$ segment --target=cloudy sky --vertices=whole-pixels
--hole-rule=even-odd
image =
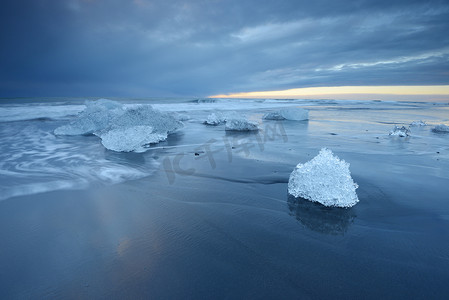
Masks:
[[[449,85],[449,1],[379,0],[338,1],[332,0],[216,0],[180,1],[158,0],[7,0],[0,3],[0,97],[25,96],[203,96],[241,92],[277,90],[307,87],[360,85]]]

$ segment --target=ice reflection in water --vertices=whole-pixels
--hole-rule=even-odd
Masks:
[[[290,195],[287,202],[291,215],[296,217],[299,222],[311,230],[325,234],[337,235],[345,233],[354,221],[356,214],[352,208],[346,209],[347,208],[327,207],[318,203],[309,201],[302,198],[296,198]]]

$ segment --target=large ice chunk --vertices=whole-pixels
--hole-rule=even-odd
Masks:
[[[99,135],[101,137],[101,141],[104,147],[110,150],[121,152],[143,152],[147,149],[150,144],[157,143],[163,141],[167,138],[167,134],[153,132],[153,128],[151,126],[139,125],[140,126],[135,126],[120,128],[113,129]]]
[[[410,129],[404,126],[401,127],[397,126],[396,125],[392,131],[390,131],[389,135],[392,136],[406,137],[410,135]]]
[[[127,152],[132,151],[141,152],[145,150],[149,144],[165,140],[169,134],[182,127],[183,123],[177,120],[175,116],[155,110],[149,105],[141,105],[130,107],[125,109],[122,105],[116,102],[108,100],[99,100],[99,101],[87,103],[84,111],[79,114],[78,118],[69,124],[56,129],[54,134],[61,135],[77,135],[94,134],[98,136],[102,139],[102,144],[108,149],[115,151],[123,151]]]
[[[438,133],[449,133],[449,126],[444,124],[440,124],[438,125],[437,125],[433,128],[432,129],[433,132]]]
[[[89,101],[85,103],[86,107],[83,111],[79,113],[78,118],[66,125],[57,128],[53,131],[57,135],[87,135],[92,134],[96,131],[106,128],[114,118],[124,113],[124,110],[121,104],[117,102],[105,99],[100,99],[96,101]]]
[[[227,119],[226,122],[225,130],[230,131],[255,131],[259,130],[259,125],[257,122],[248,120],[246,118],[242,117],[239,118],[236,117],[229,119]]]
[[[145,105],[126,109],[124,113],[114,119],[111,125],[103,130],[99,131],[95,134],[102,139],[102,143],[107,149],[122,152],[142,152],[146,150],[150,144],[157,143],[166,139],[167,135],[182,127],[184,125],[173,116],[153,109],[151,106]]]
[[[300,197],[314,202],[318,202],[326,206],[345,207],[353,207],[359,200],[355,191],[358,187],[351,177],[349,169],[349,163],[345,162],[334,155],[330,149],[323,148],[315,158],[303,164],[298,164],[290,176],[288,184],[288,192],[295,197]]]
[[[304,109],[300,108],[288,108],[280,110],[279,114],[284,118],[288,120],[293,120],[297,121],[308,120],[309,118],[308,111]]]

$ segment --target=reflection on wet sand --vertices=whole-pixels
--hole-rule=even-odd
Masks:
[[[344,234],[355,219],[356,215],[353,209],[349,208],[326,207],[321,204],[309,201],[302,198],[296,198],[290,195],[287,202],[291,215],[295,216],[299,222],[311,230],[326,234],[338,235],[339,234]]]

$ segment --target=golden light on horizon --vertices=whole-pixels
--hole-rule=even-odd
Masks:
[[[327,87],[316,87],[300,88],[276,91],[263,91],[239,93],[216,95],[210,97],[212,98],[303,98],[310,97],[315,98],[318,96],[323,97],[330,96],[367,95],[387,95],[422,96],[449,96],[449,85],[435,85],[431,86],[349,86]]]

